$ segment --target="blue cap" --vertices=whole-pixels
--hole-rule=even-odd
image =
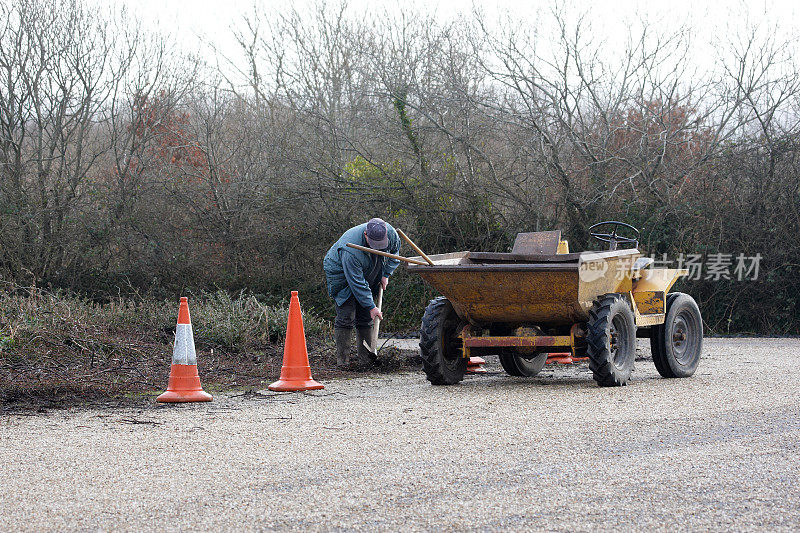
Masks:
[[[388,247],[388,235],[386,222],[379,218],[373,218],[367,223],[366,238],[368,243],[371,248],[381,250]]]

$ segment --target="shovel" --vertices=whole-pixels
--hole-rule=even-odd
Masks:
[[[372,354],[373,358],[377,358],[377,343],[379,330],[380,320],[378,317],[374,317],[373,323],[371,331],[368,339],[364,339],[363,342],[364,347]],[[375,303],[378,310],[381,311],[383,294],[383,288],[381,285],[378,290],[377,299]]]
[[[400,229],[397,229],[398,234],[426,261],[424,262],[377,250],[361,246],[351,243],[347,243],[347,246],[374,254],[380,255],[414,264],[423,265],[434,265],[433,261]],[[369,343],[367,339],[362,340],[364,347],[372,354],[373,358],[377,358],[377,342],[379,330],[380,320],[375,317],[370,335]],[[376,306],[378,310],[382,310],[383,287],[381,285],[377,297]]]

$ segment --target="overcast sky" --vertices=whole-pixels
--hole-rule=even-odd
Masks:
[[[624,33],[627,21],[642,16],[667,30],[687,24],[692,27],[701,68],[706,45],[715,39],[728,35],[747,24],[756,22],[765,25],[778,25],[778,32],[785,37],[797,35],[800,15],[800,0],[675,0],[653,1],[619,0],[568,1],[571,11],[592,13],[593,29],[603,40],[613,40]],[[115,0],[119,4],[126,4],[147,26],[171,33],[181,45],[192,51],[201,50],[200,38],[211,43],[229,57],[238,57],[239,51],[232,34],[231,27],[239,23],[244,15],[253,10],[254,0]],[[435,14],[439,19],[446,20],[472,9],[473,4],[467,0],[407,0],[402,2],[379,0],[351,0],[347,3],[353,11],[371,10],[397,12],[400,6],[407,8],[411,6],[419,10]],[[548,8],[553,5],[552,0],[477,0],[473,3],[488,15],[508,13],[516,20],[536,22],[537,8]],[[285,9],[294,5],[302,10],[312,4],[314,0],[259,0],[262,9]]]

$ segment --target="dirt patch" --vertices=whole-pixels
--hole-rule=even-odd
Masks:
[[[80,406],[133,405],[143,401],[150,402],[167,386],[175,334],[177,303],[150,299],[123,299],[99,303],[77,296],[50,292],[35,288],[19,288],[0,292],[0,412]],[[263,389],[280,375],[288,305],[270,306],[245,293],[234,296],[222,292],[197,294],[189,299],[201,381],[209,392],[232,390]],[[306,310],[304,324],[311,367],[315,378],[324,379],[353,375],[336,369],[331,323]],[[393,371],[409,365],[399,350],[386,346],[381,352],[379,372]]]

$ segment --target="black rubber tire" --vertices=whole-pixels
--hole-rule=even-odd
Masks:
[[[547,353],[536,354],[526,357],[520,355],[510,350],[505,350],[497,356],[501,364],[506,373],[512,376],[523,377],[532,377],[537,375],[542,370],[547,358]]]
[[[456,384],[463,380],[467,365],[467,358],[463,357],[462,342],[458,336],[462,324],[451,303],[442,296],[430,301],[423,315],[420,333],[420,353],[424,371],[428,380],[434,385],[451,385]]]
[[[663,344],[662,338],[663,328],[659,334],[659,329],[661,325],[651,327],[650,343],[652,356],[657,369],[659,368],[660,361],[663,360],[663,354],[662,350]],[[668,311],[672,301],[681,293],[669,293],[666,295],[665,314]]]
[[[703,335],[703,327],[702,318],[698,305],[692,297],[684,293],[670,293],[667,298],[666,315],[664,324],[653,327],[651,338],[651,347],[655,366],[661,376],[667,378],[680,378],[692,376],[697,369],[702,351]],[[675,339],[676,335],[682,335],[684,339]]]
[[[618,294],[608,294],[598,298],[589,313],[590,319],[587,325],[587,354],[589,358],[589,366],[598,385],[603,386],[622,386],[627,384],[634,366],[636,347],[636,330],[634,314],[627,300]]]

